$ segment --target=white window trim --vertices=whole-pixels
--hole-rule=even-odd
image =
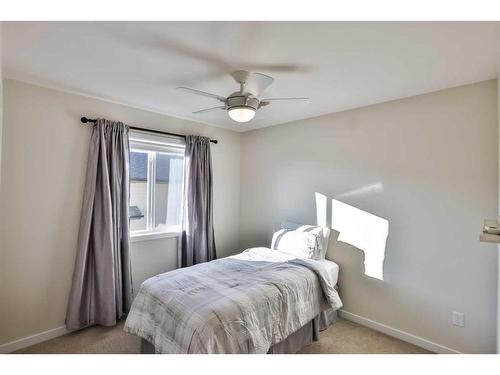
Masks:
[[[147,228],[155,228],[154,215],[149,214],[153,212],[153,200],[155,184],[150,182],[155,180],[155,170],[154,166],[156,154],[150,151],[163,152],[170,152],[174,149],[183,150],[185,147],[185,143],[178,139],[167,137],[158,136],[140,132],[130,132],[129,137],[130,151],[135,150],[148,153],[148,177],[147,186],[148,184],[147,199],[148,205],[146,214],[147,220]],[[172,238],[180,236],[180,229],[172,230],[172,227],[161,230],[155,230],[149,229],[129,232],[130,243],[136,242],[153,240],[165,238]],[[142,146],[148,150],[140,148]],[[182,208],[183,202],[180,203]]]
[[[170,232],[166,231],[168,232],[148,232],[140,233],[136,232],[136,233],[130,235],[130,243],[139,242],[153,240],[168,238],[176,238],[180,237],[180,232]]]

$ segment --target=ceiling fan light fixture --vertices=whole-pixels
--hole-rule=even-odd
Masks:
[[[241,107],[233,107],[229,109],[228,110],[228,114],[231,119],[237,122],[244,123],[249,121],[253,119],[255,115],[255,109],[251,107],[243,106]]]

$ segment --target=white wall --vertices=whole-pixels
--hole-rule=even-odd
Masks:
[[[3,125],[3,81],[2,58],[2,29],[3,25],[0,21],[0,194],[1,196],[2,168],[2,147]],[[1,264],[5,264],[6,259],[5,259],[1,241],[0,237],[0,271],[1,269]],[[1,271],[0,274],[0,291],[5,282],[5,277]],[[0,322],[3,321],[3,314],[0,308]],[[0,230],[0,236],[1,234],[1,228]],[[0,220],[0,226],[1,224],[1,219]],[[0,293],[0,298],[2,296]],[[0,216],[1,217],[1,212]]]
[[[3,24],[4,23],[0,22],[0,185],[1,183],[1,165],[2,147],[2,143],[3,123],[3,76],[2,55],[2,32]]]
[[[498,197],[498,138],[496,81],[490,81],[249,132],[242,135],[241,164],[241,235],[243,247],[269,244],[272,230],[284,219],[308,222],[315,222],[314,192],[318,192],[389,220],[389,235],[386,250],[384,282],[364,276],[362,252],[347,244],[331,241],[328,256],[340,265],[340,293],[347,311],[459,351],[495,353],[497,262],[496,246],[479,243],[478,237],[484,217],[495,217]],[[466,327],[460,328],[451,325],[451,311],[465,312]]]
[[[498,258],[498,265],[497,288],[497,336],[496,353],[500,355],[500,256]],[[497,114],[498,126],[499,146],[500,144],[500,78],[497,78]],[[499,180],[498,181],[498,205],[499,203],[497,214],[498,212],[498,218],[500,218],[500,148],[498,151],[499,164],[498,167],[499,167],[498,176]],[[497,245],[497,250],[500,255],[500,246],[500,245]]]
[[[220,257],[239,251],[240,134],[233,132],[85,97],[52,90],[11,80],[4,80],[4,96],[5,100],[2,169],[2,182],[0,196],[0,246],[2,258],[0,265],[0,344],[58,327],[63,326],[74,262],[87,156],[91,127],[80,123],[79,118],[83,115],[120,120],[126,123],[181,133],[203,134],[219,140],[218,144],[212,146],[214,173],[214,217],[217,251]],[[177,261],[177,238],[166,239],[132,243],[132,266],[135,289],[147,277],[174,269]]]
[[[131,260],[133,272],[133,286],[135,294],[138,290],[141,283],[149,277],[175,269],[177,266],[177,238],[167,238],[160,240],[154,240],[135,242],[131,242]],[[234,250],[230,250],[231,253],[236,253],[238,248],[236,246]]]

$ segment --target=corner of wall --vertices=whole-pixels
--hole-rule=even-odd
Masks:
[[[238,247],[238,252],[243,251],[242,236],[242,205],[241,203],[242,199],[242,183],[243,185],[242,176],[242,146],[244,134],[242,131],[238,135],[238,151],[239,165],[238,172],[239,174],[238,179],[239,183],[238,190],[239,197],[238,198],[238,227],[237,225],[238,231],[238,239],[237,243]]]

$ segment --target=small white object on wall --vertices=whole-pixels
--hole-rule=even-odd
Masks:
[[[453,311],[452,314],[452,324],[455,326],[461,327],[465,327],[465,317],[464,313],[455,311]]]
[[[482,234],[480,236],[480,242],[500,243],[500,225],[498,220],[493,220],[485,219],[484,221]]]

